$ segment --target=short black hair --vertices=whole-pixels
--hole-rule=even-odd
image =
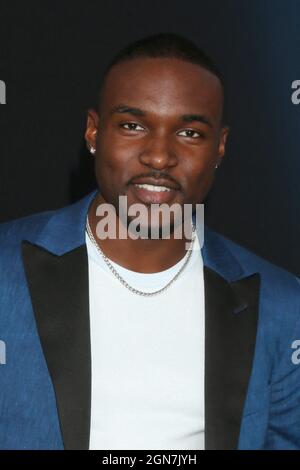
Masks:
[[[98,108],[102,100],[102,92],[105,80],[108,73],[114,65],[137,58],[175,58],[184,60],[200,66],[214,74],[219,80],[224,92],[224,83],[222,75],[220,71],[212,59],[200,48],[192,41],[178,34],[170,32],[165,32],[145,37],[129,44],[117,53],[105,69],[102,78],[98,98]]]

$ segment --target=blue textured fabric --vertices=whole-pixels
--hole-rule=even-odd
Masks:
[[[0,449],[63,449],[63,445],[53,386],[50,378],[37,331],[21,255],[21,240],[27,240],[56,254],[61,255],[85,243],[85,221],[88,208],[95,191],[77,203],[59,210],[37,214],[0,225],[0,339],[6,343],[6,364],[0,365]],[[258,272],[261,278],[258,327],[254,360],[241,424],[238,449],[300,449],[300,366],[292,362],[292,342],[300,339],[300,282],[295,276],[275,266],[217,233],[205,228],[203,252],[204,264],[216,271],[228,281],[234,281]]]

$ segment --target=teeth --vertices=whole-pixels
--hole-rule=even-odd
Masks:
[[[156,186],[148,184],[136,184],[136,186],[140,188],[147,189],[149,191],[158,192],[167,191],[171,191],[171,189],[163,186]]]

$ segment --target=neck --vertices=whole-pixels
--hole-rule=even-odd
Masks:
[[[145,273],[153,273],[165,270],[169,268],[181,260],[186,255],[186,243],[190,241],[183,236],[182,238],[174,238],[174,233],[170,233],[170,238],[166,239],[161,238],[157,239],[153,239],[149,238],[145,239],[140,238],[136,239],[132,239],[128,234],[127,227],[126,230],[127,234],[126,238],[119,238],[120,227],[121,223],[124,231],[124,226],[118,217],[116,217],[116,237],[112,238],[98,239],[96,232],[96,227],[98,222],[100,222],[102,217],[96,216],[96,209],[100,204],[105,202],[99,192],[90,206],[88,213],[90,228],[97,243],[103,252],[109,259],[125,268],[136,272]]]

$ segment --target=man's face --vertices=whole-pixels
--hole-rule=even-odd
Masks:
[[[217,77],[198,65],[174,58],[138,58],[115,65],[108,74],[104,86],[99,114],[92,110],[89,111],[86,138],[88,144],[96,147],[95,162],[96,177],[102,198],[106,202],[118,207],[119,196],[126,195],[128,207],[135,203],[143,203],[149,208],[151,203],[181,204],[179,205],[202,203],[211,186],[214,178],[215,167],[223,157],[228,129],[221,126],[223,100],[222,87]],[[160,186],[159,192],[153,186]],[[161,191],[165,185],[168,191]],[[146,184],[151,186],[137,186]]]

